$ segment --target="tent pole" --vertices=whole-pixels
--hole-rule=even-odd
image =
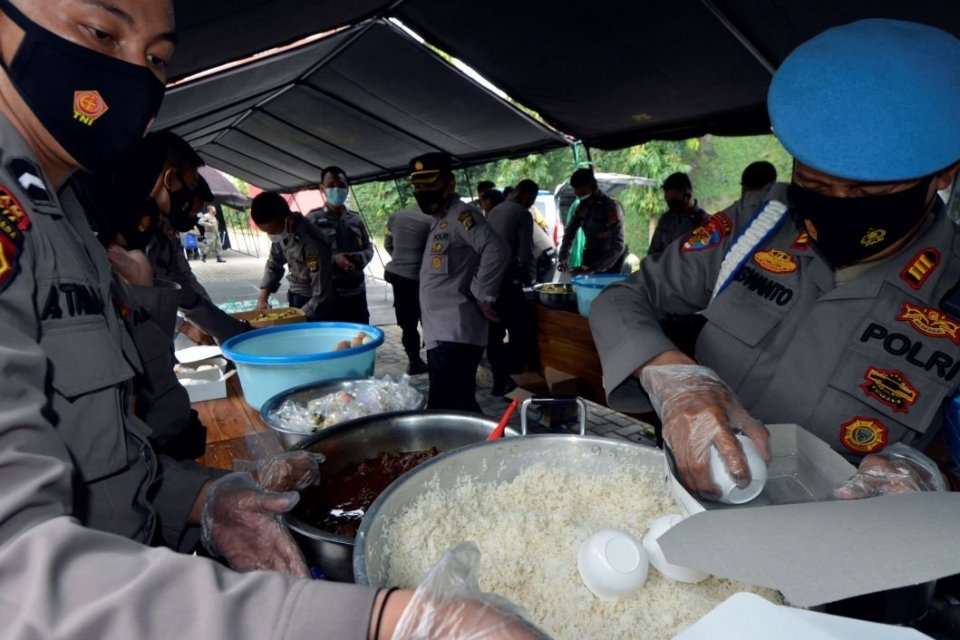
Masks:
[[[763,54],[741,29],[734,24],[726,14],[711,0],[700,0],[701,4],[712,13],[728,32],[735,37],[740,44],[745,48],[752,57],[772,75],[776,72],[776,68],[767,56]]]
[[[462,167],[461,169],[465,177],[465,184],[468,190],[468,194],[472,195],[474,193],[474,189],[470,179],[469,171],[467,167]]]

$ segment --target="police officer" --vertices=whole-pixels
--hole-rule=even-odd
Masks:
[[[796,159],[791,183],[742,199],[657,257],[645,259],[641,271],[623,285],[609,288],[593,304],[590,324],[600,353],[610,405],[621,410],[644,411],[650,400],[664,422],[664,437],[688,486],[705,496],[717,495],[707,469],[709,447],[715,446],[741,487],[750,477],[734,432],[746,433],[766,456],[768,433],[761,423],[797,422],[858,463],[862,471],[836,493],[845,498],[944,486],[938,470],[921,452],[942,425],[944,400],[956,394],[960,367],[960,318],[956,286],[960,276],[957,226],[947,218],[937,191],[951,184],[960,158],[960,41],[939,29],[901,21],[872,19],[830,29],[794,50],[774,75],[767,102],[776,136]],[[697,363],[677,350],[660,332],[656,317],[666,313],[689,313],[701,310],[708,321],[696,346]]]
[[[664,199],[668,206],[668,210],[661,215],[649,247],[648,255],[656,255],[663,252],[667,246],[677,239],[686,236],[694,229],[700,226],[705,222],[708,215],[693,197],[692,184],[687,173],[677,172],[670,175],[663,183],[663,191]]]
[[[493,385],[491,393],[495,396],[502,396],[511,389],[510,374],[520,372],[526,365],[531,363],[535,339],[530,311],[522,287],[532,284],[536,277],[536,265],[533,252],[533,218],[530,211],[539,191],[539,186],[530,179],[520,180],[507,200],[491,210],[487,216],[487,224],[494,229],[510,250],[509,265],[500,288],[497,302],[494,307],[500,322],[491,323],[487,351],[493,375]],[[503,343],[508,331],[510,336],[508,344]]]
[[[590,168],[576,170],[569,180],[579,200],[579,204],[565,230],[559,253],[559,270],[564,271],[569,270],[569,256],[571,247],[579,229],[584,230],[585,244],[581,267],[576,268],[573,273],[619,273],[627,254],[627,250],[624,237],[624,216],[622,208],[619,203],[600,191],[595,176]]]
[[[329,315],[329,310],[334,298],[334,286],[332,272],[332,254],[328,237],[305,217],[290,210],[286,201],[278,193],[266,192],[254,198],[251,208],[251,216],[255,224],[270,237],[272,244],[260,286],[260,293],[256,308],[262,311],[270,308],[269,296],[278,290],[286,267],[288,272],[289,289],[287,295],[289,305],[302,310],[309,320],[326,319]]]
[[[348,178],[342,168],[331,166],[323,169],[321,182],[327,201],[324,207],[310,212],[306,217],[323,231],[333,251],[333,280],[334,286],[333,301],[323,319],[368,324],[369,316],[366,295],[364,268],[373,258],[373,249],[364,222],[358,214],[345,207],[349,192]]]
[[[430,231],[431,221],[419,208],[409,208],[394,213],[388,220],[384,247],[392,259],[385,267],[385,279],[393,288],[396,319],[402,331],[402,343],[409,362],[407,373],[412,376],[428,372],[427,364],[420,358],[421,339],[418,329],[420,318],[419,279],[427,237]]]
[[[509,249],[479,211],[461,202],[457,194],[449,154],[430,153],[414,158],[410,164],[410,178],[415,190],[415,198],[422,212],[433,218],[424,252],[420,275],[420,299],[422,320],[427,348],[430,385],[428,408],[481,412],[475,396],[477,369],[488,338],[488,323],[499,321],[493,307],[508,265]]]

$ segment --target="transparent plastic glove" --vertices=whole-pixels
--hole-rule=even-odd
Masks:
[[[517,606],[498,596],[480,592],[475,573],[481,553],[474,543],[465,542],[452,547],[428,574],[405,609],[394,631],[393,640],[549,640],[548,636],[523,618]]]
[[[945,481],[936,464],[929,458],[919,451],[901,443],[895,443],[874,454],[867,455],[860,463],[857,473],[848,481],[834,490],[835,497],[839,499],[859,499],[883,495],[923,491],[946,491]]]
[[[304,558],[286,526],[282,515],[292,509],[300,499],[297,492],[278,493],[264,492],[248,473],[232,473],[217,480],[210,485],[204,504],[201,521],[203,542],[208,551],[216,556],[224,558],[231,567],[238,571],[271,570],[306,578],[309,574]]]
[[[762,423],[753,418],[741,404],[734,394],[712,369],[696,365],[666,365],[644,367],[640,382],[649,395],[654,409],[663,422],[663,437],[673,455],[681,481],[692,492],[710,498],[717,498],[722,494],[711,478],[709,462],[710,447],[715,446],[729,474],[740,488],[746,488],[752,479],[748,464],[736,435],[741,432],[752,440],[766,462],[770,462],[769,433]]]
[[[303,451],[295,451],[276,455],[262,460],[254,461],[237,460],[233,465],[234,471],[249,473],[263,490],[275,492],[299,491],[320,481],[320,464],[326,459],[322,454]]]

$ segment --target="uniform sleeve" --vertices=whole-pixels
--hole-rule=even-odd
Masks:
[[[359,263],[358,268],[362,270],[372,261],[374,253],[374,249],[365,225],[361,217],[356,215],[353,222],[354,227],[353,232],[358,239],[359,249],[353,253],[359,258]]]
[[[520,271],[525,279],[524,285],[528,285],[536,281],[536,263],[533,252],[533,224],[534,226],[533,216],[527,210],[521,218],[521,222],[519,230],[518,247],[518,255],[520,266]]]
[[[286,260],[282,250],[278,243],[272,243],[267,261],[264,270],[264,274],[258,288],[267,290],[271,293],[275,293],[279,288],[284,274],[284,267]]]
[[[332,274],[333,270],[332,259],[332,250],[320,231],[312,226],[310,228],[317,231],[314,241],[317,247],[319,268],[312,278],[312,297],[301,310],[306,314],[308,318],[315,315],[322,316],[327,312],[332,302],[334,288]]]
[[[394,249],[394,227],[396,223],[396,217],[395,215],[388,218],[386,232],[384,240],[384,248],[392,258]]]
[[[559,251],[558,259],[563,262],[569,258],[570,250],[578,231],[581,227],[582,221],[580,214],[582,207],[578,207],[570,221],[565,228],[563,237]]]
[[[652,255],[662,253],[666,247],[665,238],[667,237],[666,228],[668,225],[668,214],[665,214],[660,217],[648,250],[648,255]]]
[[[715,242],[708,239],[690,249],[685,244],[687,237],[678,238],[661,254],[644,258],[639,271],[622,283],[611,285],[600,294],[591,306],[590,325],[602,365],[604,385],[610,407],[620,411],[642,412],[651,410],[648,399],[633,373],[653,357],[677,347],[663,334],[659,321],[668,314],[691,314],[701,311],[709,304],[723,258],[731,241],[736,222],[743,218],[740,202],[728,211],[716,215],[726,216],[727,226],[721,225],[719,217],[711,226],[727,231],[718,232]],[[705,225],[688,236],[692,239]]]
[[[221,343],[234,336],[246,331],[248,327],[240,321],[233,318],[216,306],[198,279],[181,251],[176,251],[168,268],[170,273],[165,276],[181,285],[180,306],[186,319]]]
[[[612,237],[609,251],[602,260],[593,265],[587,265],[592,271],[601,272],[606,272],[618,261],[623,254],[625,249],[624,226],[624,213],[622,207],[619,202],[613,200],[611,208],[607,211],[607,228]]]
[[[505,241],[486,222],[481,215],[469,210],[459,215],[470,215],[472,220],[469,225],[462,220],[453,225],[459,234],[481,256],[476,275],[471,284],[471,293],[479,301],[493,303],[497,299],[504,275],[509,267],[510,250]]]

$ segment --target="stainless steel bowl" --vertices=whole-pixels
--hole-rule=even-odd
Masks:
[[[465,477],[477,483],[495,485],[511,481],[529,466],[540,462],[592,474],[610,473],[618,469],[643,467],[659,470],[663,468],[663,454],[657,449],[624,441],[589,436],[557,435],[537,435],[527,437],[480,443],[441,455],[415,468],[400,478],[378,497],[368,510],[362,522],[356,541],[354,557],[354,578],[357,583],[383,587],[387,582],[387,552],[385,548],[385,527],[414,500],[423,493],[428,483],[441,489],[450,489]]]
[[[575,291],[572,284],[545,283],[536,285],[532,288],[538,293],[540,303],[549,308],[562,309],[569,309],[576,308],[577,303]],[[547,290],[554,287],[562,287],[565,291],[561,293]]]
[[[378,456],[386,452],[405,452],[420,451],[435,447],[443,453],[485,440],[497,425],[496,421],[474,414],[450,412],[421,411],[384,414],[364,418],[326,429],[310,436],[294,448],[321,453],[327,458],[321,469],[322,473],[333,474],[361,461]],[[353,581],[353,561],[354,539],[329,533],[304,522],[297,517],[295,513],[287,517],[287,521],[309,564],[321,570],[329,580]],[[508,428],[505,435],[516,436],[518,432]]]
[[[306,384],[283,392],[272,397],[263,404],[260,411],[261,419],[272,429],[277,433],[284,446],[289,449],[312,437],[319,432],[305,433],[288,429],[281,425],[274,415],[275,410],[288,400],[305,406],[310,401],[334,393],[342,391],[350,392],[357,389],[359,385],[371,383],[369,378],[362,379],[345,379]],[[409,408],[411,410],[422,409],[426,403],[425,395],[418,406]]]

